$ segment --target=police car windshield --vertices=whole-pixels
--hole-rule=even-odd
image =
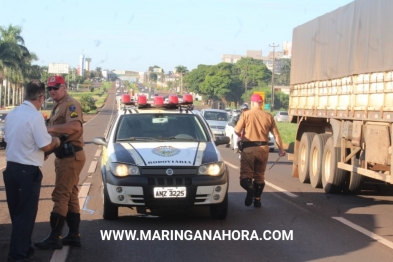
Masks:
[[[122,141],[126,140],[139,141],[153,140],[157,141],[172,140],[175,142],[180,141],[198,141],[205,142],[209,140],[201,121],[196,115],[186,114],[162,113],[156,114],[157,113],[143,114],[127,114],[120,117],[117,130],[116,131],[116,141]]]

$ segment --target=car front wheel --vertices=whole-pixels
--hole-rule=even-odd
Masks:
[[[219,204],[211,205],[210,208],[210,214],[213,219],[222,220],[226,219],[228,210],[228,192],[227,192],[223,201]]]
[[[106,220],[114,220],[118,218],[118,206],[114,205],[110,200],[110,198],[108,194],[108,192],[105,186],[103,186],[104,193],[103,206],[103,218]]]

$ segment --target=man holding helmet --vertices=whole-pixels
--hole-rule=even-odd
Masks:
[[[83,148],[84,144],[83,139],[83,116],[81,106],[78,101],[73,98],[67,93],[65,79],[61,76],[52,76],[48,78],[47,89],[54,102],[53,108],[47,126],[48,132],[53,136],[67,135],[68,137],[64,145],[54,152],[56,156],[55,163],[55,168],[56,176],[55,187],[52,194],[52,199],[54,206],[50,216],[51,233],[46,239],[41,242],[35,243],[35,246],[42,249],[61,249],[65,245],[81,247],[79,231],[80,215],[80,209],[78,195],[78,190],[79,176],[86,160]],[[69,228],[68,235],[62,240],[62,229],[66,221]]]

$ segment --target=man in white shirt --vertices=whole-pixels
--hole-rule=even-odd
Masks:
[[[25,101],[19,106],[11,111],[7,116],[5,120],[5,140],[7,144],[6,151],[6,156],[7,164],[3,174],[8,207],[12,223],[12,230],[8,261],[29,261],[34,253],[34,249],[31,245],[31,238],[37,213],[42,176],[40,168],[44,164],[45,156],[45,152],[49,152],[60,145],[60,139],[57,137],[52,137],[47,131],[43,115],[38,111],[41,107],[45,99],[45,86],[38,80],[33,80],[26,85],[25,94]]]

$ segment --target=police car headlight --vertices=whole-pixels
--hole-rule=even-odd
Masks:
[[[198,174],[201,175],[219,176],[220,175],[224,172],[224,167],[225,169],[224,163],[220,161],[221,162],[211,163],[213,164],[202,165],[199,167]]]
[[[139,169],[137,166],[124,164],[122,163],[111,163],[110,166],[110,170],[115,176],[124,177],[130,175],[140,175]]]

